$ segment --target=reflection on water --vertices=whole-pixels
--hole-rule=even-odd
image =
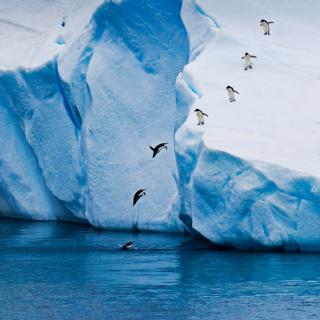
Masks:
[[[248,253],[207,251],[205,244],[190,247],[190,238],[180,235],[111,233],[95,230],[89,227],[54,223],[35,223],[0,220],[0,319],[152,319],[238,319],[320,319],[320,255],[314,254]],[[119,250],[119,245],[131,239],[136,241],[136,250],[129,252]]]

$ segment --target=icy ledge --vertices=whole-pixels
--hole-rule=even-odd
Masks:
[[[289,251],[297,251],[318,250],[320,241],[319,229],[320,225],[320,180],[279,166],[261,162],[250,162],[221,151],[209,149],[202,143],[201,133],[193,132],[186,128],[182,128],[178,134],[178,141],[176,149],[181,181],[181,210],[180,217],[191,231],[196,231],[214,243],[223,246],[241,249],[281,249]]]

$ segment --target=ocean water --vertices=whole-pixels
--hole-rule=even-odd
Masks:
[[[119,320],[134,319],[228,319],[232,320],[251,319],[320,319],[320,254],[249,253],[230,251],[210,251],[205,243],[193,242],[191,238],[182,235],[111,233],[90,228],[90,227],[59,223],[36,223],[0,220],[0,320],[23,319],[115,319]],[[129,252],[119,251],[119,244],[132,239],[136,242],[135,250]]]

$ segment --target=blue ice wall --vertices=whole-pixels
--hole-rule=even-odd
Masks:
[[[92,101],[85,115],[82,134],[85,151],[88,184],[87,213],[88,218],[93,225],[109,228],[134,228],[152,230],[177,230],[177,217],[172,217],[168,208],[177,190],[173,175],[176,171],[174,148],[174,135],[176,115],[176,103],[175,82],[178,74],[187,62],[189,53],[188,38],[180,17],[181,1],[125,1],[120,5],[108,4],[101,8],[95,18],[97,30],[94,34],[95,39],[100,38],[95,45],[94,52],[87,70],[86,77]],[[147,188],[147,197],[133,209],[131,201],[133,193],[140,188]],[[150,147],[162,142],[169,142],[169,150],[152,159]]]
[[[319,179],[275,165],[261,162],[247,161],[221,151],[208,149],[201,141],[200,135],[183,126],[178,133],[177,152],[180,182],[180,217],[189,230],[202,235],[212,242],[219,245],[243,250],[250,249],[279,249],[289,251],[320,250],[320,183]]]
[[[157,1],[128,0],[117,3],[106,1],[96,11],[89,24],[74,43],[67,43],[65,51],[55,59],[35,69],[28,70],[20,69],[0,74],[1,101],[3,112],[9,113],[4,121],[10,122],[11,134],[19,138],[20,150],[16,152],[12,149],[3,151],[3,160],[7,155],[13,164],[20,161],[21,171],[16,171],[17,181],[25,177],[25,189],[16,185],[17,190],[8,187],[13,179],[5,181],[5,174],[15,173],[16,165],[0,172],[2,214],[39,219],[79,218],[98,227],[117,229],[180,230],[181,226],[176,214],[172,214],[170,207],[171,201],[178,193],[174,177],[177,171],[174,149],[174,133],[176,129],[177,114],[175,84],[177,76],[189,59],[189,40],[180,16],[182,1],[161,0]],[[34,194],[35,202],[40,201],[42,205],[29,203],[29,207],[22,211],[17,203],[15,192],[24,196]],[[138,188],[147,188],[147,195],[137,207],[132,208],[132,196]],[[154,160],[149,146],[169,142],[169,150],[160,154]],[[35,195],[38,189],[42,190],[47,202],[38,200]]]

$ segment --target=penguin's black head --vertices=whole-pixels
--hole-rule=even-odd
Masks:
[[[198,108],[193,111],[195,112],[199,112],[200,110]]]
[[[231,88],[231,86],[227,86],[226,88],[227,90]]]
[[[245,54],[246,56],[250,54],[248,53],[247,51]]]
[[[261,19],[260,23],[266,22],[266,20],[265,19]]]

